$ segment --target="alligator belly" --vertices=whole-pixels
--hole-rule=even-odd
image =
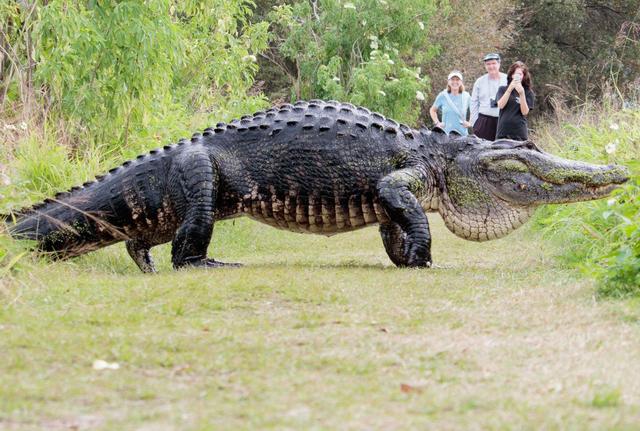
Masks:
[[[345,232],[389,221],[387,215],[376,199],[367,195],[331,198],[316,196],[301,196],[289,195],[279,198],[274,195],[269,197],[258,196],[249,200],[245,199],[242,205],[242,212],[253,219],[281,229],[302,233],[312,233],[330,236],[338,233]]]

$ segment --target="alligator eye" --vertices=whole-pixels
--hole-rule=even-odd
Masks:
[[[524,148],[534,151],[538,152],[542,152],[541,151],[532,141],[525,141],[524,144]]]

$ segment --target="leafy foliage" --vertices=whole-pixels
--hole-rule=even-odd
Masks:
[[[311,2],[299,1],[289,5],[279,5],[268,15],[274,35],[274,47],[269,57],[282,71],[286,72],[292,85],[291,99],[308,98],[342,99],[366,105],[385,114],[407,122],[414,121],[418,114],[418,101],[424,97],[429,81],[416,66],[437,54],[438,50],[429,44],[426,27],[436,8],[436,2],[432,0],[409,1],[361,0],[348,1],[324,0]]]
[[[21,2],[12,1],[1,9],[0,21],[8,29],[3,40],[4,51],[15,53],[4,66],[0,79],[6,89],[16,85],[23,100],[30,98],[42,103],[48,118],[63,118],[72,130],[84,132],[82,140],[91,140],[111,146],[127,146],[129,141],[145,140],[147,144],[137,143],[148,147],[148,132],[153,135],[155,127],[163,135],[169,135],[162,124],[181,121],[195,112],[214,113],[225,116],[261,106],[266,102],[261,96],[248,94],[257,68],[255,55],[267,46],[267,23],[250,24],[247,19],[251,12],[251,1],[195,0],[177,2],[172,0],[126,1],[73,1],[53,0],[34,2],[32,7],[27,7]],[[29,79],[7,72],[25,68]],[[148,131],[140,136],[131,137],[142,130]]]
[[[565,244],[565,259],[572,264],[581,267],[585,272],[599,280],[598,293],[604,296],[622,297],[631,295],[640,296],[640,163],[638,159],[640,136],[640,110],[626,110],[616,112],[612,109],[597,109],[592,107],[585,110],[580,117],[576,116],[562,126],[550,125],[539,131],[538,139],[546,143],[556,152],[574,159],[589,160],[599,163],[619,163],[628,167],[631,174],[630,181],[614,193],[610,199],[566,206],[547,207],[537,215],[538,226],[551,237]]]
[[[615,196],[615,200],[610,209],[601,213],[604,219],[614,218],[615,222],[614,227],[608,232],[609,239],[613,243],[609,245],[609,253],[604,256],[606,266],[602,272],[602,284],[599,291],[603,296],[622,297],[633,295],[640,296],[640,174],[640,164],[637,160],[631,165],[636,173],[630,183],[622,188]]]
[[[543,108],[550,108],[552,101],[548,97],[553,95],[574,104],[587,97],[599,98],[608,83],[615,82],[623,91],[627,85],[629,90],[636,91],[640,74],[640,0],[634,0],[549,2],[545,0],[518,0],[516,2],[520,26],[519,36],[507,54],[507,61],[523,60],[531,67],[536,91]]]

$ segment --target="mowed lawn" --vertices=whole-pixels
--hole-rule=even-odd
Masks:
[[[161,274],[141,275],[120,244],[71,262],[39,263],[0,285],[0,430],[235,430],[250,429],[333,430],[640,429],[640,303],[595,300],[593,282],[562,266],[553,255],[558,252],[525,228],[497,242],[469,243],[449,234],[439,217],[432,216],[433,253],[437,268],[425,270],[396,269],[386,257],[376,227],[330,238],[286,233],[243,219],[217,224],[212,253],[218,259],[245,263],[241,269],[171,271],[167,246],[153,251]],[[118,364],[119,369],[93,369],[96,359]]]

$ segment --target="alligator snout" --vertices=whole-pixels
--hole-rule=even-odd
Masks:
[[[585,184],[591,186],[602,186],[614,184],[622,184],[629,180],[629,172],[626,167],[618,165],[610,165],[599,167],[595,170],[590,178],[591,181],[586,181]]]
[[[539,171],[540,177],[547,181],[558,185],[572,183],[582,184],[583,186],[596,187],[615,184],[621,184],[625,182],[629,179],[629,172],[626,167],[618,165],[595,165],[578,162],[573,163],[564,163],[554,166],[547,166]]]
[[[613,182],[617,184],[622,184],[628,181],[630,177],[629,171],[627,167],[618,165],[610,165],[608,166],[614,173],[614,178]]]

